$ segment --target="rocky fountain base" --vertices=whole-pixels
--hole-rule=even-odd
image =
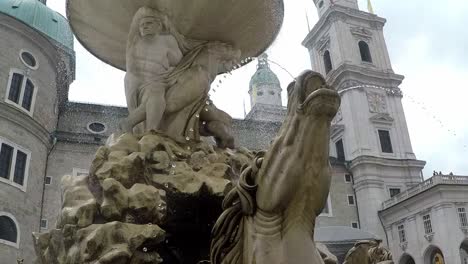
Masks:
[[[222,211],[221,204],[223,197],[231,188],[231,179],[235,179],[243,167],[247,166],[253,158],[255,154],[244,149],[237,150],[219,149],[205,142],[193,143],[178,143],[166,136],[155,132],[150,132],[143,135],[125,134],[115,139],[111,137],[106,145],[99,149],[91,166],[89,176],[76,177],[66,176],[62,179],[63,195],[63,207],[56,229],[44,234],[34,234],[38,263],[197,263],[209,259],[210,234],[214,223]]]

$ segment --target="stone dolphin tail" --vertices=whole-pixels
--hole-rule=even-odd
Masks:
[[[340,106],[340,98],[336,91],[326,85],[324,78],[320,74],[310,71],[306,71],[288,86],[288,113],[279,133],[268,152],[259,154],[251,166],[244,169],[236,186],[226,197],[223,203],[224,211],[213,229],[211,249],[211,263],[237,264],[314,263],[324,263],[313,241],[313,233],[316,217],[322,210],[328,195],[330,182],[329,153],[329,141],[330,123]]]

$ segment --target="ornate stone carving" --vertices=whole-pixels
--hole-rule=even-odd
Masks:
[[[199,139],[201,133],[215,136],[220,147],[234,147],[233,139],[229,132],[231,119],[229,115],[216,108],[208,98],[208,92],[213,81],[220,72],[229,71],[233,65],[240,58],[240,51],[225,43],[190,40],[180,34],[165,14],[147,7],[142,7],[135,13],[129,32],[127,44],[125,87],[129,116],[121,124],[122,132],[132,132],[137,125],[143,122],[143,131],[156,130],[161,130],[179,141]]]
[[[343,118],[342,115],[341,109],[339,109],[337,113],[331,123],[334,124],[336,124],[342,121]]]
[[[344,264],[393,264],[392,255],[390,251],[386,249],[382,246],[382,240],[366,240],[357,242],[351,250],[347,254],[345,258]]]
[[[430,242],[433,240],[434,235],[433,231],[432,233],[425,234],[424,236],[427,241]]]
[[[307,263],[315,264],[324,263],[312,238],[313,234],[315,218],[322,210],[328,195],[330,176],[328,168],[328,159],[330,124],[339,107],[340,98],[336,91],[325,84],[325,80],[319,74],[308,71],[300,75],[296,81],[289,85],[288,115],[285,120],[276,139],[267,153],[260,153],[252,164],[243,170],[235,188],[227,195],[223,202],[224,211],[213,229],[213,240],[211,246],[211,264],[244,264]],[[295,219],[307,219],[302,221],[311,225],[299,224]]]
[[[369,111],[372,113],[387,113],[387,105],[385,96],[379,93],[375,92],[367,92],[367,98],[369,107]]]
[[[319,52],[322,56],[324,52],[330,48],[330,39],[329,35],[326,35],[319,39],[319,40],[316,45],[316,48],[318,52]]]
[[[403,95],[402,91],[400,90],[402,89],[396,88],[386,88],[386,91],[387,95],[391,96],[395,96],[402,97]]]
[[[372,123],[374,123],[387,125],[391,125],[394,121],[394,119],[388,114],[377,114],[373,116],[369,119]]]
[[[351,27],[350,30],[352,34],[356,37],[360,39],[368,40],[372,38],[372,31],[369,30],[363,27]]]
[[[404,251],[406,251],[408,244],[408,242],[406,241],[404,242],[403,242],[399,244],[401,249]]]
[[[339,91],[352,87],[354,87],[362,85],[364,83],[354,80],[347,80],[345,81],[339,85],[338,89]]]

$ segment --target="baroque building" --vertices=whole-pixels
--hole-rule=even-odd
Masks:
[[[303,45],[309,50],[313,70],[322,73],[330,84],[337,88],[342,98],[341,109],[333,121],[330,142],[330,162],[332,166],[332,183],[328,201],[316,222],[315,239],[326,244],[340,261],[357,240],[379,238],[391,249],[397,264],[433,264],[436,258],[445,259],[445,263],[463,264],[468,262],[468,223],[466,214],[468,198],[465,194],[468,186],[468,178],[449,175],[438,175],[424,181],[421,172],[425,163],[417,159],[412,149],[401,100],[402,96],[399,86],[404,77],[393,72],[383,33],[385,19],[359,10],[356,0],[314,0],[320,17],[319,21],[305,39]],[[120,120],[128,114],[127,108],[74,102],[68,101],[68,89],[75,77],[75,57],[72,32],[65,18],[48,8],[45,0],[1,0],[0,5],[0,133],[0,255],[5,263],[13,263],[24,258],[24,263],[31,263],[35,260],[31,232],[41,232],[54,228],[60,209],[62,196],[60,182],[62,175],[85,175],[97,149],[117,127]],[[280,81],[270,67],[267,54],[258,57],[257,68],[249,84],[251,110],[244,119],[234,119],[233,132],[238,146],[256,150],[266,149],[276,134],[287,111],[282,104]]]
[[[341,108],[333,122],[330,144],[331,154],[344,164],[345,172],[350,175],[355,196],[350,198],[355,203],[358,216],[359,228],[372,234],[383,241],[392,251],[395,263],[403,264],[468,263],[466,252],[468,248],[466,211],[468,196],[461,193],[468,191],[468,178],[452,175],[437,175],[427,180],[421,175],[425,162],[417,159],[413,151],[401,100],[404,95],[399,87],[404,78],[393,71],[383,32],[386,20],[374,14],[359,10],[357,0],[313,0],[319,15],[319,20],[302,43],[309,51],[312,69],[323,74],[331,85],[337,88],[342,100]]]

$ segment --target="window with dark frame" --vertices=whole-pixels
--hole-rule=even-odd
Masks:
[[[429,234],[433,233],[431,220],[431,216],[428,214],[423,216],[423,222],[424,226],[425,234]]]
[[[26,170],[27,154],[19,150],[17,150],[15,168],[13,180],[16,183],[20,185],[23,185],[24,183],[24,179]]]
[[[14,148],[8,144],[2,143],[0,146],[0,176],[1,178],[10,179],[11,166]]]
[[[345,154],[344,149],[343,142],[342,138],[335,143],[335,144],[337,155],[337,160],[340,161],[345,161]]]
[[[457,210],[459,218],[460,223],[460,227],[465,228],[467,228],[468,226],[468,222],[466,213],[466,209],[463,207],[459,208],[457,208]]]
[[[382,152],[387,153],[393,153],[393,150],[390,136],[390,132],[387,130],[378,130],[379,138]]]
[[[21,92],[22,85],[24,77],[23,75],[17,73],[13,73],[12,79],[11,79],[9,92],[8,99],[9,100],[17,104],[19,103],[20,96]]]
[[[27,80],[26,83],[24,92],[23,97],[22,104],[21,106],[25,109],[29,111],[30,111],[31,108],[34,91],[34,86],[30,80]]]
[[[398,231],[400,243],[402,243],[406,242],[406,237],[404,225],[399,225],[398,227]]]
[[[332,62],[331,59],[330,53],[327,49],[324,53],[323,57],[325,69],[326,74],[328,74],[333,68]]]
[[[21,57],[25,64],[32,68],[36,67],[37,63],[36,60],[32,54],[28,52],[22,52],[21,55]]]
[[[361,58],[362,61],[367,62],[368,62],[372,63],[372,59],[369,46],[365,41],[359,41],[358,45],[359,47]]]
[[[0,177],[7,180],[19,185],[24,186],[25,179],[28,159],[28,154],[9,144],[5,143],[0,143]]]
[[[392,198],[393,197],[397,195],[401,192],[400,188],[389,188],[390,197]]]
[[[50,185],[52,180],[52,177],[50,176],[46,176],[45,180],[45,184],[48,185]]]
[[[34,98],[35,91],[35,87],[32,81],[23,75],[19,73],[13,73],[11,77],[9,89],[7,99],[21,108],[29,112],[31,111],[32,105]]]
[[[351,174],[345,174],[345,182],[350,183],[352,182],[352,178]]]
[[[351,226],[353,227],[351,228],[359,229],[359,226],[357,222],[352,222]]]
[[[48,227],[48,220],[46,219],[41,219],[40,223],[40,227],[44,229],[47,229]]]
[[[348,197],[348,205],[355,205],[355,202],[354,195],[350,195],[346,196]]]
[[[18,233],[16,226],[13,220],[7,216],[2,215],[4,216],[0,216],[0,240],[3,240],[8,241],[13,243],[17,243],[17,239]]]

